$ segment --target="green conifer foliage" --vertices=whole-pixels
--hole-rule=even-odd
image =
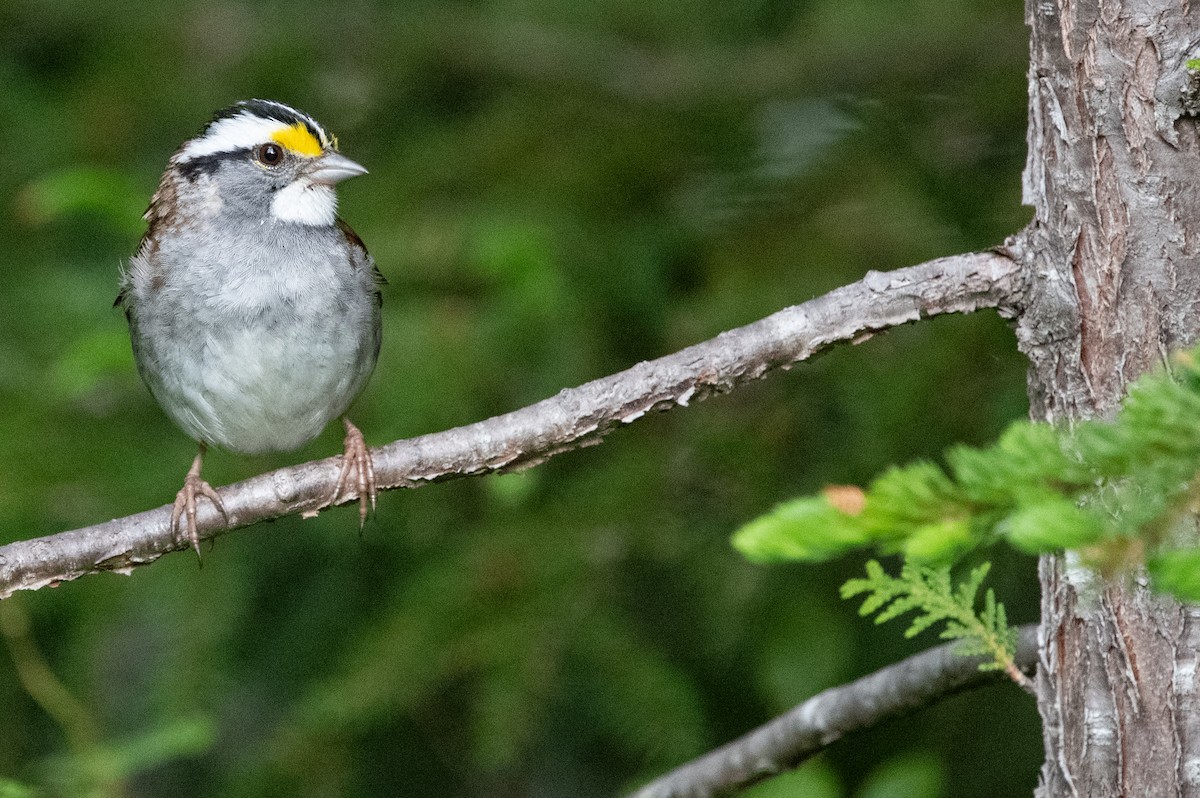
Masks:
[[[899,577],[888,576],[877,562],[868,563],[866,579],[853,579],[842,588],[844,598],[868,592],[862,614],[878,612],[880,622],[915,609],[919,613],[907,632],[911,636],[938,622],[947,622],[943,637],[967,640],[969,653],[991,653],[995,666],[1011,672],[1011,631],[1006,631],[1003,608],[988,591],[980,613],[973,606],[987,566],[978,567],[956,588],[952,588],[951,568],[963,555],[1003,541],[1031,555],[1072,549],[1083,563],[1114,579],[1145,570],[1153,587],[1187,601],[1200,601],[1200,555],[1195,522],[1200,494],[1200,349],[1176,354],[1169,370],[1144,377],[1134,385],[1116,418],[1063,425],[1016,422],[989,448],[954,447],[945,454],[945,467],[927,461],[888,469],[864,490],[851,486],[831,486],[818,495],[794,499],[740,528],[733,544],[753,561],[824,560],[867,546],[882,554],[902,554],[906,560]]]

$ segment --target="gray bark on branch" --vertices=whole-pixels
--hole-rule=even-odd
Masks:
[[[711,798],[726,795],[794,767],[847,734],[877,725],[885,720],[915,711],[963,690],[1000,682],[1006,678],[1003,671],[980,671],[978,666],[991,660],[987,657],[966,657],[953,653],[957,644],[952,642],[920,653],[850,683],[821,692],[776,719],[719,748],[663,776],[634,793],[630,798]],[[1036,625],[1020,627],[1015,662],[1021,671],[1031,675],[1037,663]]]
[[[430,482],[530,467],[561,453],[598,442],[605,434],[650,412],[663,411],[724,392],[808,358],[840,342],[864,340],[873,333],[935,315],[995,308],[1007,316],[1015,315],[1024,295],[1023,271],[1013,259],[1000,250],[951,256],[886,273],[869,272],[863,279],[678,352],[583,385],[514,412],[450,430],[399,441],[372,450],[379,489],[417,486]],[[31,590],[103,571],[125,572],[190,545],[170,529],[170,504],[156,509],[71,531],[0,546],[0,600],[19,590]],[[262,521],[296,513],[312,515],[327,505],[339,473],[339,456],[272,471],[225,487],[219,492],[229,517],[228,528],[209,502],[200,504],[197,528],[202,540]],[[358,500],[352,491],[340,503]]]

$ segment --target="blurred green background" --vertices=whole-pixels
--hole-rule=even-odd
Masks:
[[[275,98],[306,110],[339,134],[343,151],[372,171],[341,188],[342,213],[364,238],[387,278],[383,358],[352,416],[374,444],[473,422],[694,343],[864,275],[998,243],[1029,218],[1018,197],[1024,149],[1026,36],[1020,4],[974,0],[501,0],[466,3],[108,3],[0,0],[0,408],[0,542],[43,535],[158,506],[171,500],[195,451],[139,383],[115,296],[118,270],[142,234],[141,215],[169,155],[219,108],[249,96]],[[1023,363],[1008,327],[991,313],[901,328],[722,397],[649,418],[529,472],[387,493],[360,537],[353,508],[275,522],[219,539],[203,561],[178,553],[126,577],[102,574],[0,604],[7,654],[0,654],[0,795],[203,796],[610,796],[759,725],[820,689],[849,680],[935,642],[862,622],[836,592],[862,561],[758,568],[730,550],[730,533],[777,502],[831,483],[864,483],[889,463],[936,455],[951,442],[984,443],[1026,410]],[[843,741],[801,771],[757,789],[756,796],[1028,796],[1042,755],[1035,705],[1002,684]],[[216,485],[341,450],[337,425],[301,453],[258,459],[212,452],[204,473]],[[1036,619],[1034,564],[1000,553],[992,582],[1017,623]]]

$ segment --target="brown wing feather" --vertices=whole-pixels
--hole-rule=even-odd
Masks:
[[[141,238],[135,252],[135,257],[144,255],[152,248],[157,246],[156,232],[167,220],[168,209],[176,206],[178,190],[172,171],[168,169],[164,174],[143,216],[147,224],[147,229]],[[119,307],[128,300],[128,287],[122,287],[114,302],[114,307]]]
[[[362,239],[342,218],[338,217],[335,222],[337,227],[344,235],[348,243],[359,250],[364,261],[371,264],[374,279],[377,286],[387,285],[387,281],[370,256]],[[381,293],[377,288],[376,297],[378,302],[383,302]]]

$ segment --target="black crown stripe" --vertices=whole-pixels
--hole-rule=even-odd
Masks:
[[[248,112],[261,118],[280,122],[287,125],[302,124],[323,145],[331,141],[331,137],[310,117],[284,104],[268,100],[255,99],[246,101],[241,101],[229,107],[216,112],[206,127],[201,137],[217,122]]]

